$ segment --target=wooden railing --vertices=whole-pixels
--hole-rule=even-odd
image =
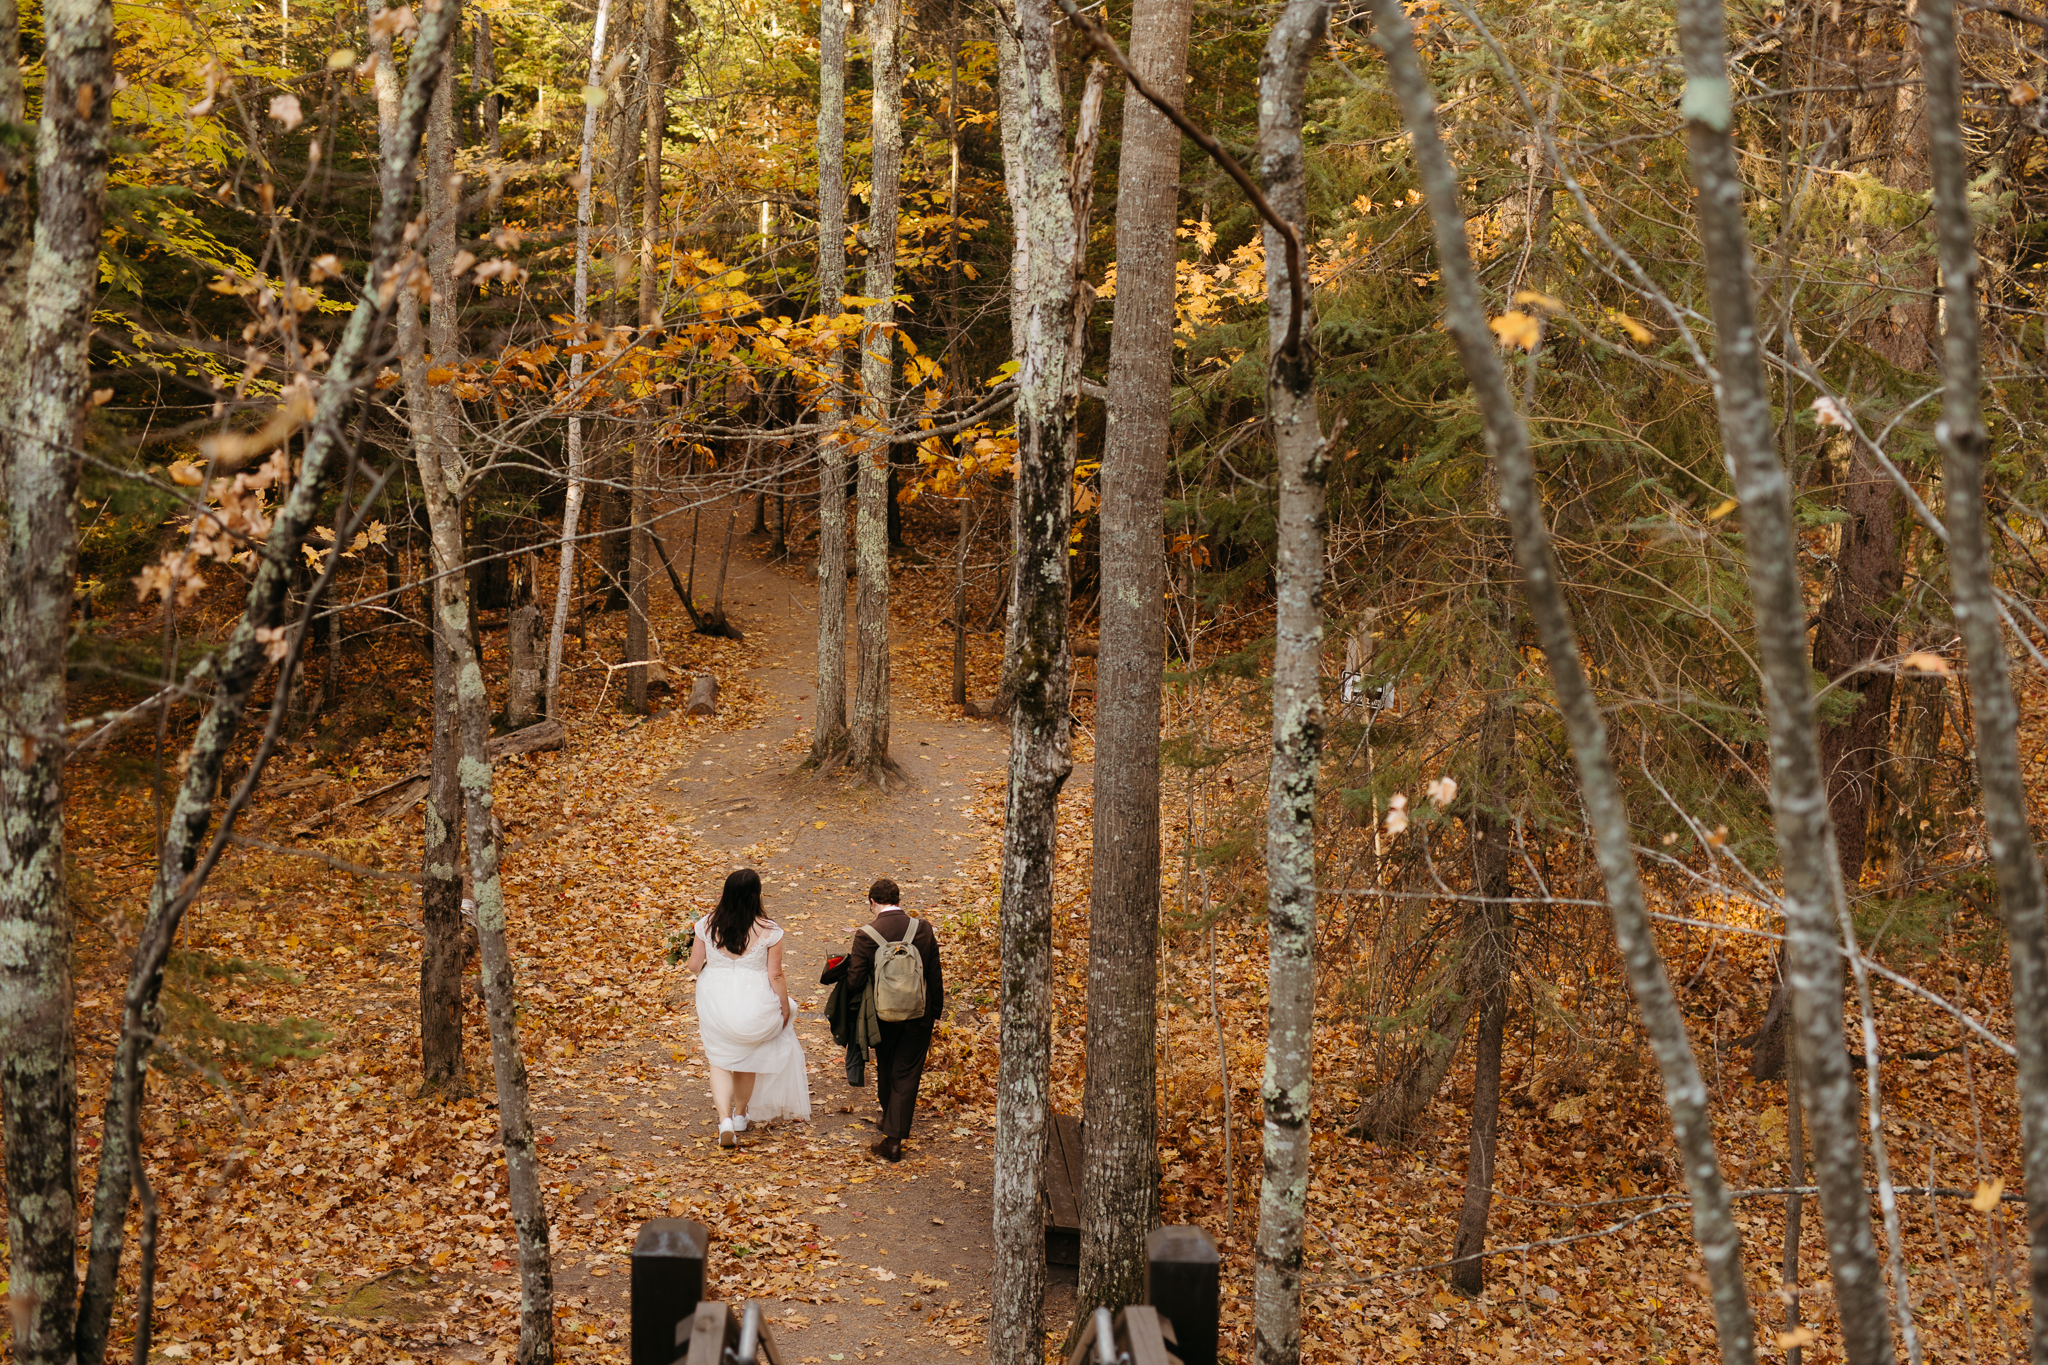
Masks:
[[[636,1239],[631,1269],[631,1362],[639,1365],[785,1365],[762,1305],[753,1300],[740,1307],[705,1298],[708,1233],[700,1223],[667,1217],[643,1223]],[[1219,1260],[1214,1241],[1198,1227],[1176,1226],[1153,1230],[1147,1241],[1146,1303],[1117,1310],[1096,1309],[1084,1325],[1067,1365],[1216,1365],[1219,1327]]]

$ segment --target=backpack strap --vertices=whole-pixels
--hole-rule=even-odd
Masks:
[[[889,947],[889,941],[870,925],[862,925],[862,932],[872,939],[878,947]]]
[[[922,926],[921,919],[912,918],[904,935],[899,942],[903,944],[912,944],[915,937]]]

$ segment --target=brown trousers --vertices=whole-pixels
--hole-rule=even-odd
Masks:
[[[933,1034],[933,1022],[929,1020],[910,1020],[898,1022],[879,1021],[879,1038],[875,1046],[876,1078],[882,1113],[881,1129],[885,1136],[902,1140],[910,1135],[920,1083]]]

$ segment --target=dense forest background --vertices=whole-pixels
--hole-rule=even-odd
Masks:
[[[1047,1114],[1101,1115],[1079,1305],[1126,1300],[1136,1253],[1111,1225],[1195,1221],[1223,1243],[1227,1342],[1259,1360],[1755,1357],[2048,1357],[2029,1287],[2048,1288],[2048,1221],[2020,1209],[2048,1161],[2028,881],[2048,767],[2042,197],[2048,185],[2048,19],[2018,7],[1891,2],[1727,6],[1720,50],[1698,3],[1155,4],[1145,23],[1187,26],[1183,72],[1116,6],[1078,23],[1036,3],[752,3],[23,5],[0,69],[0,303],[26,290],[9,370],[8,688],[54,747],[10,760],[4,1086],[17,1359],[94,1358],[132,1330],[131,1184],[187,1138],[142,1139],[145,1108],[231,1152],[243,1100],[343,1064],[321,1021],[346,964],[309,959],[272,897],[331,898],[336,933],[397,874],[419,891],[417,1036],[376,1065],[505,1147],[497,1273],[520,1275],[519,1358],[550,1358],[548,1200],[521,1059],[628,1026],[514,998],[519,974],[566,950],[517,884],[527,770],[604,787],[632,717],[679,719],[701,674],[725,684],[724,726],[757,714],[745,617],[726,601],[736,554],[822,578],[815,715],[786,765],[805,782],[888,794],[906,780],[890,700],[1011,724],[1010,775],[982,789],[988,857],[953,926],[969,1008],[947,1027],[945,1104],[993,1123],[997,1280],[977,1352],[1020,1361],[1066,1345],[1038,1275],[1003,1278],[1032,1237]],[[1167,133],[1163,182],[1137,156],[1128,83],[1086,68],[1117,41],[1215,146]],[[239,1322],[288,1356],[397,1354],[298,1319],[317,1275]],[[1979,400],[1988,587],[1959,572],[1953,455]],[[184,1355],[239,1353],[202,1286],[213,1263],[161,1301]],[[1164,203],[1156,317],[1118,311],[1141,281],[1123,200]],[[1119,480],[1117,422],[1160,441],[1152,530]],[[333,798],[234,834],[266,770]],[[75,1131],[99,1202],[80,1296]],[[1143,329],[1162,359],[1143,403],[1117,347]],[[1104,841],[1135,799],[1149,812],[1136,871]],[[1280,219],[1298,224],[1304,307],[1290,313]],[[615,876],[575,849],[545,855],[556,883]],[[1059,795],[1069,761],[1093,765],[1086,802]],[[1788,832],[1806,748],[1818,795]],[[1782,471],[1783,544],[1757,468]]]

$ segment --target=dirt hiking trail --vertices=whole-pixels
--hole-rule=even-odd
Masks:
[[[680,967],[666,968],[668,1009],[647,1021],[646,1035],[535,1078],[536,1122],[553,1158],[548,1176],[582,1182],[577,1208],[593,1210],[635,1185],[669,1195],[671,1206],[636,1208],[639,1217],[675,1211],[713,1225],[712,1292],[721,1299],[763,1298],[791,1362],[942,1362],[981,1354],[991,1276],[989,1180],[993,1111],[941,1108],[923,1097],[904,1162],[890,1167],[868,1154],[878,1112],[872,1062],[863,1090],[850,1089],[823,1015],[818,973],[827,955],[844,951],[865,914],[865,890],[876,876],[895,877],[908,912],[932,918],[942,939],[948,936],[947,884],[973,874],[1000,835],[971,803],[1002,779],[1008,726],[934,713],[900,685],[893,699],[891,750],[906,772],[886,793],[817,780],[796,770],[809,745],[815,672],[817,591],[797,560],[776,566],[751,542],[732,559],[725,595],[729,617],[743,632],[744,675],[719,678],[726,698],[751,693],[759,719],[746,729],[706,731],[696,752],[633,796],[651,801],[697,850],[725,867],[753,866],[762,874],[767,912],[787,929],[785,962],[811,1077],[813,1122],[754,1128],[735,1153],[715,1147],[716,1119],[696,1032],[692,984]],[[557,1293],[591,1319],[626,1322],[628,1278],[624,1249],[557,1258]],[[949,943],[947,1021],[963,1026],[983,1022],[985,1011],[954,967]],[[667,917],[678,927],[711,907],[719,886],[711,880]],[[1071,1288],[1056,1282],[1047,1327],[1071,1313]],[[785,1236],[779,1247],[734,1224],[750,1215]],[[674,677],[677,706],[689,679]]]

